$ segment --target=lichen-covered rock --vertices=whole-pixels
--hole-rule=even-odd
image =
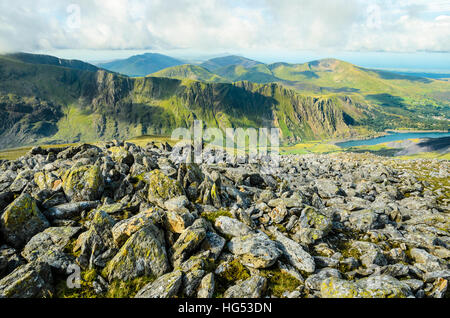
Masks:
[[[11,192],[17,193],[21,193],[25,188],[28,184],[29,182],[32,178],[33,174],[32,170],[28,169],[23,171],[22,171],[18,174],[16,178],[12,183],[9,188]]]
[[[75,248],[79,248],[82,250],[76,260],[79,265],[83,268],[88,268],[92,269],[96,266],[100,267],[104,267],[109,260],[114,256],[117,250],[113,240],[112,229],[116,222],[106,212],[100,211],[96,211],[92,220],[88,231],[81,234],[78,238]]]
[[[102,177],[100,168],[97,166],[87,165],[85,166],[75,167],[70,169],[64,174],[62,187],[66,195],[70,200],[75,202],[88,201],[94,201],[100,199],[102,193],[104,188],[104,182]]]
[[[182,282],[183,273],[180,271],[176,271],[162,276],[153,282],[143,287],[137,294],[134,298],[171,298],[176,296],[181,286]]]
[[[263,268],[267,268],[273,265],[282,254],[276,243],[271,240],[265,233],[257,233],[233,238],[228,244],[228,248],[234,255],[238,256],[242,259],[242,263],[247,266],[258,269]]]
[[[200,284],[203,277],[205,276],[206,272],[205,270],[208,262],[208,252],[193,256],[181,265],[180,268],[183,273],[183,297],[193,297],[195,294]]]
[[[21,248],[36,234],[44,230],[50,226],[48,221],[38,208],[35,200],[28,194],[23,194],[7,207],[4,213],[2,214],[0,222],[1,226],[1,231],[6,241],[12,246],[16,248]]]
[[[342,277],[341,273],[338,270],[330,268],[324,268],[317,272],[317,273],[310,276],[306,279],[305,284],[306,287],[311,290],[319,290],[321,289],[321,285],[324,280],[330,277],[333,277],[341,279]]]
[[[388,275],[383,275],[379,276],[373,276],[355,281],[347,281],[334,277],[328,278],[322,282],[321,289],[321,296],[324,298],[405,298],[411,296],[412,294],[410,287],[406,284]]]
[[[126,242],[115,256],[107,265],[104,271],[110,282],[116,279],[124,281],[129,281],[135,278],[144,276],[149,277],[151,276],[158,277],[168,272],[169,268],[169,264],[165,246],[164,233],[154,225],[150,224],[138,231]]]
[[[146,176],[146,180],[149,185],[148,196],[149,201],[163,208],[165,207],[165,202],[170,199],[184,195],[184,191],[179,182],[166,176],[161,170],[154,170],[147,175]]]
[[[326,235],[329,233],[332,227],[332,218],[329,216],[312,207],[307,207],[303,209],[300,217],[300,225],[304,228],[314,228],[321,231]]]
[[[188,227],[192,225],[196,218],[193,214],[192,214],[186,209],[181,209],[177,211],[173,210],[166,213],[166,226],[169,231],[180,234],[181,233]]]
[[[112,233],[115,244],[120,247],[135,233],[141,229],[145,227],[154,223],[155,211],[156,207],[155,209],[151,209],[138,214],[128,219],[120,221],[121,222],[116,223],[112,229]]]
[[[253,276],[248,279],[237,284],[227,289],[224,294],[224,298],[261,298],[262,294],[266,288],[267,284],[267,279],[261,276]]]
[[[320,179],[316,181],[316,186],[320,197],[324,199],[329,199],[334,197],[340,194],[342,192],[333,180],[325,179]]]
[[[19,253],[13,248],[4,245],[0,247],[0,278],[9,274],[16,269],[16,268],[25,263],[25,259],[21,258]]]
[[[39,172],[34,175],[34,181],[38,186],[41,190],[55,190],[55,191],[60,189],[62,185],[62,181],[59,178],[59,177],[52,173],[47,172],[43,171],[45,172]]]
[[[224,238],[214,232],[208,231],[206,235],[205,239],[202,244],[202,249],[210,252],[210,257],[216,261],[219,257],[225,245],[226,241]]]
[[[203,278],[200,284],[197,295],[197,298],[201,298],[208,299],[213,297],[215,286],[214,273],[210,273],[203,277]]]
[[[243,236],[248,235],[252,233],[252,231],[248,226],[241,222],[235,219],[225,216],[221,216],[215,220],[215,226],[219,232],[225,235],[229,235],[235,237]]]
[[[125,164],[131,167],[132,166],[134,162],[134,158],[132,154],[127,150],[123,147],[112,147],[107,150],[111,153],[111,158],[115,161],[120,164]]]
[[[67,268],[72,264],[74,260],[64,253],[64,249],[70,241],[81,229],[80,227],[51,227],[33,237],[27,244],[22,251],[22,255],[26,260],[30,262],[38,260],[47,263],[53,268],[59,270],[61,273],[65,273]]]
[[[315,263],[313,257],[302,248],[301,245],[283,235],[283,234],[277,231],[275,233],[275,238],[278,243],[281,250],[288,260],[290,264],[299,270],[309,273],[314,273],[315,269]]]
[[[31,262],[16,269],[12,273],[0,280],[0,298],[37,298],[50,297],[53,293],[53,278],[49,264],[37,262]]]
[[[367,210],[363,210],[357,211],[352,213],[349,218],[350,226],[353,230],[361,232],[366,232],[374,228],[377,224],[378,215],[375,212],[370,209],[365,209]]]
[[[280,205],[276,207],[269,213],[269,216],[272,220],[273,222],[278,224],[282,223],[288,214],[288,212],[286,206],[282,205]]]
[[[206,220],[200,219],[195,221],[193,225],[187,228],[180,236],[174,244],[170,250],[171,254],[171,260],[175,267],[179,266],[183,262],[188,259],[191,254],[201,245],[206,236],[207,228]]]
[[[428,252],[422,249],[417,248],[413,248],[410,252],[411,256],[416,262],[416,266],[417,266],[422,270],[425,272],[431,272],[443,270],[447,269],[448,268],[444,265],[443,265],[441,260],[437,257],[428,253]]]

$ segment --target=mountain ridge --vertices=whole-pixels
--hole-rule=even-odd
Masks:
[[[411,127],[415,128],[442,129],[441,121],[416,118],[400,107],[401,113],[392,111],[390,106],[381,106],[345,92],[318,94],[304,94],[282,83],[256,83],[243,80],[232,83],[208,82],[189,79],[174,79],[152,76],[132,78],[100,69],[96,72],[40,63],[27,63],[0,55],[0,109],[5,115],[0,122],[0,148],[12,147],[42,143],[91,142],[98,140],[123,139],[145,135],[170,135],[172,130],[179,127],[189,127],[195,119],[203,120],[207,127],[227,128],[278,127],[284,141],[296,142],[302,139],[349,138],[362,132],[379,131],[389,128]],[[337,66],[329,61],[324,64],[313,62],[308,68],[326,70]],[[267,66],[259,64],[251,67],[260,72],[266,71]],[[187,70],[204,70],[198,65]],[[359,71],[352,66],[352,70]],[[390,103],[399,103],[394,100]]]
[[[129,76],[134,77],[142,77],[159,71],[169,67],[185,64],[183,61],[162,54],[154,53],[144,53],[146,54],[132,56],[126,59],[121,59],[106,63],[101,63],[97,65],[102,68]]]

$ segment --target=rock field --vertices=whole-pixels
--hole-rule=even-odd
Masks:
[[[280,168],[268,174],[263,161],[250,164],[203,164],[179,163],[169,145],[140,147],[132,144],[115,141],[96,146],[85,144],[73,147],[48,149],[34,148],[25,156],[13,161],[0,161],[0,298],[21,297],[126,297],[149,298],[184,297],[255,298],[265,297],[300,298],[392,298],[448,298],[450,274],[450,166],[448,161],[424,159],[405,161],[366,154],[346,154],[281,156]],[[81,288],[70,288],[66,281],[79,268]],[[224,156],[218,150],[208,156]]]

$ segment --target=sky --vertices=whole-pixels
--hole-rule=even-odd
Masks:
[[[300,62],[325,57],[341,58],[360,65],[383,68],[412,69],[450,70],[450,1],[446,0],[217,0],[26,0],[8,1],[2,0],[0,4],[0,52],[20,51],[52,54],[65,58],[76,58],[91,61],[103,61],[126,57],[143,52],[158,52],[193,60],[228,54],[240,54],[266,62]]]

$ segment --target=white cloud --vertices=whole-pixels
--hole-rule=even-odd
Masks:
[[[440,0],[323,0],[319,1],[305,0],[156,0],[61,0],[57,1],[43,0],[23,0],[14,2],[0,1],[0,51],[20,50],[25,51],[60,49],[156,49],[187,48],[199,50],[239,50],[252,49],[321,50],[418,51],[450,51],[449,2]],[[79,17],[76,9],[79,5]]]

